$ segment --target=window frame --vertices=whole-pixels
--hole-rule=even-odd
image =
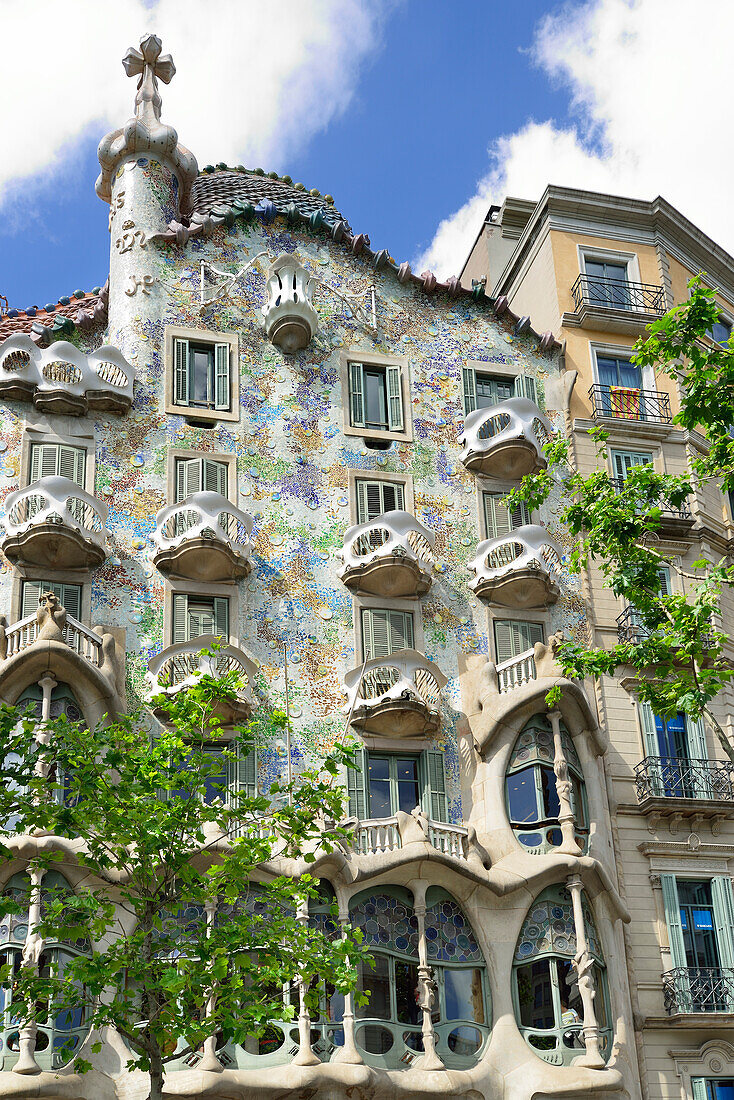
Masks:
[[[631,361],[633,350],[633,345],[620,345],[609,343],[603,343],[589,342],[589,350],[592,372],[592,380],[595,385],[605,385],[601,382],[598,361],[599,357],[606,357]],[[641,377],[641,390],[656,391],[655,379],[650,366],[643,366]],[[639,422],[623,420],[625,425]],[[650,423],[642,419],[639,423],[645,424]]]
[[[84,468],[84,483],[80,487],[93,495],[95,494],[96,450],[94,433],[87,424],[78,424],[71,418],[65,418],[73,421],[69,426],[69,433],[63,435],[51,430],[42,430],[31,425],[27,426],[22,436],[19,476],[19,488],[26,488],[30,485],[32,446],[40,444],[49,444],[72,447],[85,451]]]
[[[350,521],[351,525],[359,524],[358,513],[357,482],[363,481],[375,482],[379,481],[402,485],[404,498],[404,510],[414,515],[415,508],[412,476],[408,474],[387,472],[380,470],[370,470],[349,468],[348,473],[348,493],[350,509]]]
[[[542,412],[544,405],[544,394],[539,380],[535,377],[491,361],[470,359],[460,365],[459,398],[463,414],[465,418],[477,409],[476,400],[476,375],[488,375],[499,381],[505,379],[513,391],[510,397],[501,400],[509,400],[515,397],[527,397],[535,403]],[[467,389],[471,385],[474,401],[473,408],[468,407],[468,396]],[[473,374],[473,379],[470,384],[467,374]]]
[[[600,248],[584,244],[578,244],[577,249],[579,273],[583,275],[588,274],[586,267],[587,260],[593,263],[606,263],[626,266],[627,271],[627,282],[642,283],[638,253],[631,251]]]
[[[543,643],[547,642],[548,636],[548,627],[547,620],[543,617],[533,613],[533,608],[528,611],[527,618],[513,609],[506,609],[516,611],[512,616],[502,615],[493,615],[491,621],[491,644],[495,659],[495,665],[501,665],[507,661],[517,659],[517,656],[500,659],[497,642],[496,627],[498,623],[512,622],[523,623],[541,627],[543,634]]]
[[[487,514],[486,497],[497,497],[501,498],[509,494],[512,490],[511,486],[505,489],[488,488],[483,484],[478,486],[478,516],[479,530],[483,532],[485,539],[492,539],[500,535],[490,532],[487,520]],[[533,524],[532,512],[524,503],[519,510],[525,512],[526,518],[520,526]],[[508,534],[519,528],[513,527]]]
[[[395,441],[411,442],[413,438],[409,359],[405,356],[388,356],[360,350],[353,352],[342,352],[340,366],[342,395],[343,434],[347,436],[384,441]],[[402,405],[402,429],[375,430],[352,424],[352,401],[351,372],[350,367],[354,364],[361,364],[366,367],[377,367],[381,368],[398,367],[400,374],[400,393]],[[386,378],[386,395],[389,402],[388,385]]]
[[[172,577],[165,580],[163,620],[163,648],[166,649],[175,644],[173,639],[174,595],[183,594],[197,598],[225,597],[229,602],[229,637],[225,639],[225,644],[239,645],[238,639],[240,618],[240,599],[239,584],[233,583],[211,582],[207,583]]]
[[[236,333],[231,332],[166,325],[164,331],[164,378],[165,390],[164,411],[169,414],[182,416],[188,419],[216,422],[220,421],[235,422],[240,421],[240,380],[239,339]],[[229,345],[229,409],[219,408],[206,408],[176,402],[175,344],[177,340],[186,340],[191,343],[210,346],[216,350],[216,345]]]
[[[425,653],[424,630],[421,600],[406,598],[396,598],[390,599],[378,596],[360,596],[353,599],[353,651],[355,655],[355,663],[360,667],[365,659],[362,630],[362,610],[383,610],[408,612],[412,614],[413,620],[414,649],[420,653]]]
[[[199,460],[208,460],[217,462],[227,466],[227,490],[226,499],[234,505],[238,506],[238,498],[237,455],[218,452],[193,449],[176,448],[168,451],[167,478],[167,500],[171,505],[176,503],[176,470],[178,461]]]

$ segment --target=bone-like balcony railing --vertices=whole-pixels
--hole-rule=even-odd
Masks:
[[[491,476],[519,479],[527,473],[546,467],[543,447],[552,437],[551,425],[535,403],[527,398],[515,397],[485,409],[478,409],[468,414],[460,441],[463,445],[461,461],[468,469]]]
[[[234,505],[221,494],[209,491],[202,491],[193,494],[180,503],[165,507],[156,515],[156,529],[152,538],[159,551],[173,549],[199,538],[209,538],[225,545],[236,555],[248,561],[252,551],[250,537],[254,523],[251,516]]]
[[[0,395],[21,400],[32,400],[39,408],[75,415],[83,415],[89,409],[125,412],[132,403],[135,371],[117,348],[107,344],[87,354],[67,341],[56,342],[45,349],[38,348],[26,333],[8,337],[0,350]]]
[[[257,677],[257,666],[236,646],[222,644],[222,639],[215,635],[203,635],[197,638],[169,646],[150,660],[146,677],[149,697],[162,692],[170,694],[195,683],[202,674],[218,678],[230,672],[236,672],[242,681],[237,691],[238,700],[245,703],[252,703],[251,693]]]
[[[544,582],[549,591],[558,587],[561,575],[561,551],[549,536],[546,529],[538,525],[524,525],[507,534],[486,540],[479,544],[475,558],[468,564],[468,568],[476,574],[468,583],[472,590],[481,592],[482,587],[491,587],[494,583],[511,581],[513,577],[520,578],[527,570],[536,573],[540,588]]]
[[[386,657],[372,658],[365,663],[363,672],[360,666],[345,674],[345,686],[347,701],[344,708],[346,713],[352,711],[355,718],[386,702],[421,704],[428,710],[437,712],[440,704],[440,694],[447,681],[440,669],[423,655],[412,649],[405,649],[393,653]]]
[[[344,564],[339,573],[340,578],[351,587],[372,567],[379,571],[368,583],[369,589],[380,593],[379,566],[394,567],[406,574],[405,579],[395,576],[385,577],[385,595],[408,595],[423,594],[430,586],[435,536],[409,513],[401,509],[384,513],[375,519],[349,528],[345,534],[342,555]]]
[[[78,654],[99,667],[103,664],[103,639],[95,631],[88,628],[67,613],[66,620],[63,630],[63,641]],[[39,629],[36,614],[32,613],[5,629],[6,658],[10,658],[23,651],[36,642]]]
[[[367,855],[381,854],[399,849],[403,846],[396,816],[387,818],[363,820],[358,822],[353,832],[353,847],[357,852]],[[468,831],[466,827],[442,822],[438,822],[428,819],[428,841],[438,851],[453,858],[463,861],[467,860],[467,845]]]
[[[92,543],[104,554],[106,533],[107,506],[68,478],[58,475],[44,477],[22,489],[10,494],[6,500],[6,515],[5,528],[7,537],[13,537],[45,524],[57,524],[78,532],[85,539]]]
[[[496,671],[498,682],[499,694],[505,693],[530,681],[536,679],[536,671],[534,650],[530,649],[516,656],[496,665]]]

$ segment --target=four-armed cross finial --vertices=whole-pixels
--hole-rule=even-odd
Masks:
[[[140,75],[135,102],[135,112],[137,118],[148,122],[160,120],[162,101],[158,89],[157,79],[162,80],[166,85],[170,82],[176,70],[170,54],[161,55],[162,43],[156,35],[149,35],[140,41],[140,50],[131,47],[127,52],[122,62],[128,76],[132,77]]]

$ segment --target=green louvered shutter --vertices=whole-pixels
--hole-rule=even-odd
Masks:
[[[83,488],[84,484],[84,474],[85,452],[79,448],[62,445],[59,448],[59,467],[58,471],[60,475],[67,478]]]
[[[349,392],[351,420],[352,427],[364,427],[365,423],[364,400],[365,387],[364,382],[364,366],[359,363],[349,363]]]
[[[187,405],[189,401],[189,344],[188,340],[175,338],[173,342],[174,348],[174,385],[175,403]]]
[[[211,492],[215,492],[225,497],[227,496],[227,464],[209,459],[202,459],[203,471],[203,475],[202,480],[204,489]]]
[[[484,493],[483,498],[487,538],[492,538],[507,534],[521,526],[530,523],[530,516],[527,507],[523,504],[509,511],[502,501],[506,493]]]
[[[78,620],[81,618],[81,586],[77,585],[45,581],[27,581],[23,582],[21,616],[22,618],[35,613],[39,605],[39,598],[43,593],[51,591],[55,594],[69,615]]]
[[[692,1096],[692,1100],[707,1100],[707,1094],[706,1079],[704,1078],[699,1077],[695,1078],[691,1078]]]
[[[700,761],[704,765],[699,769],[693,769],[692,779],[696,797],[704,799],[717,797],[711,786],[709,773],[706,763],[708,759],[705,724],[703,718],[693,719],[686,714],[686,728],[689,752],[689,756],[692,762]]]
[[[231,405],[230,386],[230,344],[216,344],[215,349],[215,408],[219,410],[229,410]]]
[[[522,374],[515,377],[514,382],[514,393],[515,397],[523,397],[528,399],[537,405],[537,389],[535,379],[530,376]]]
[[[230,770],[234,772],[230,779],[230,788],[245,798],[252,798],[257,796],[258,792],[257,784],[258,774],[257,748],[253,747],[244,748],[238,741],[233,749],[235,760],[230,762]]]
[[[732,882],[730,876],[716,876],[711,879],[712,896],[717,943],[721,966],[727,968],[734,968],[734,897],[732,891]]]
[[[659,596],[668,596],[672,594],[670,569],[666,567],[661,567],[658,571],[658,575],[660,582]]]
[[[31,444],[31,482],[38,481],[41,477],[59,475],[67,478],[83,488],[85,481],[85,467],[86,453],[84,449],[61,444]]]
[[[426,749],[419,758],[419,767],[421,776],[422,798],[422,807],[432,820],[439,822],[448,822],[448,808],[446,791],[444,753]]]
[[[213,601],[214,619],[214,633],[223,638],[228,644],[229,638],[229,602],[227,598],[219,597],[215,597]]]
[[[651,793],[655,796],[665,796],[665,786],[660,765],[658,761],[660,757],[660,752],[656,726],[656,720],[650,705],[644,702],[638,704],[639,719],[643,737],[643,750],[646,757],[651,758],[648,768],[651,785]]]
[[[173,595],[173,644],[183,643],[188,640],[188,595],[177,593]]]
[[[511,620],[498,620],[494,622],[497,657],[497,662],[501,663],[517,656],[533,648],[536,642],[544,642],[544,629],[542,624]]]
[[[363,650],[366,659],[381,658],[390,654],[389,612],[370,609],[364,609],[362,613],[363,637]]]
[[[476,374],[474,368],[462,367],[462,374],[463,407],[465,415],[476,410],[477,406],[476,381]]]
[[[202,490],[202,459],[176,459],[176,503],[181,503],[190,496]]]
[[[368,754],[365,746],[361,745],[355,751],[356,767],[347,767],[347,774],[348,811],[349,817],[364,820],[368,818],[368,812],[366,789],[366,777],[368,773]]]
[[[676,878],[674,874],[664,873],[660,875],[664,907],[671,954],[671,961],[674,968],[687,966],[687,960],[682,928]]]
[[[622,451],[612,450],[612,457],[615,477],[624,481],[631,469],[639,466],[652,464],[652,454],[645,452]]]
[[[400,483],[382,482],[383,508],[383,512],[387,512],[397,510],[403,510],[405,506],[404,499],[404,485]]]
[[[401,375],[401,368],[397,366],[387,366],[386,373],[388,416],[389,431],[402,431],[404,426]]]

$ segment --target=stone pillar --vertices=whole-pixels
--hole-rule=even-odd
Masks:
[[[564,751],[560,726],[561,714],[557,711],[551,711],[548,716],[552,725],[554,744],[554,771],[556,778],[556,786],[559,803],[559,824],[562,836],[562,843],[559,850],[564,853],[574,855],[582,855],[582,850],[577,841],[575,833],[575,817],[572,801],[572,784],[569,777],[568,766]]]
[[[306,987],[304,981],[301,977],[298,981],[299,1007],[298,1029],[299,1033],[299,1049],[293,1060],[293,1064],[307,1066],[320,1064],[320,1059],[312,1049],[311,1040],[311,1020],[306,1004]],[[298,916],[299,920],[305,924],[308,919],[308,901],[300,904]]]
[[[30,864],[28,869],[31,888],[29,903],[29,911],[28,930],[22,956],[22,967],[34,968],[37,972],[43,947],[43,940],[35,930],[41,920],[41,888],[44,871],[34,864]],[[16,1074],[33,1075],[42,1072],[35,1058],[37,1027],[36,1021],[30,1021],[19,1030],[19,1057],[13,1069]]]
[[[426,1071],[439,1071],[446,1069],[435,1049],[435,1036],[432,1019],[432,1009],[436,1001],[436,987],[433,978],[433,971],[428,962],[425,926],[426,906],[425,902],[427,883],[421,882],[414,885],[415,911],[418,928],[419,963],[418,970],[418,1002],[422,1012],[422,1024],[423,1054],[416,1058],[411,1065],[411,1069],[418,1069]]]
[[[332,1063],[343,1064],[352,1064],[356,1065],[363,1064],[363,1060],[355,1044],[354,996],[351,992],[344,995],[343,1029],[344,1043],[340,1048],[336,1049],[330,1060]],[[346,938],[345,928],[349,921],[348,900],[339,898],[339,920],[342,931],[342,939]]]
[[[204,1041],[202,1057],[196,1068],[200,1070],[214,1072],[222,1072],[223,1067],[216,1053],[216,1034],[210,1036]],[[217,905],[215,900],[210,900],[205,907],[207,926],[207,934],[210,934],[216,912]],[[216,993],[212,990],[205,1009],[207,1017],[212,1018],[216,1003]]]
[[[567,887],[571,895],[573,910],[577,947],[574,962],[584,1012],[583,1037],[587,1052],[575,1064],[591,1068],[605,1068],[605,1062],[600,1052],[599,1037],[599,1029],[594,1006],[596,991],[592,973],[593,959],[589,951],[582,902],[583,883],[579,877],[571,876],[567,881]]]

